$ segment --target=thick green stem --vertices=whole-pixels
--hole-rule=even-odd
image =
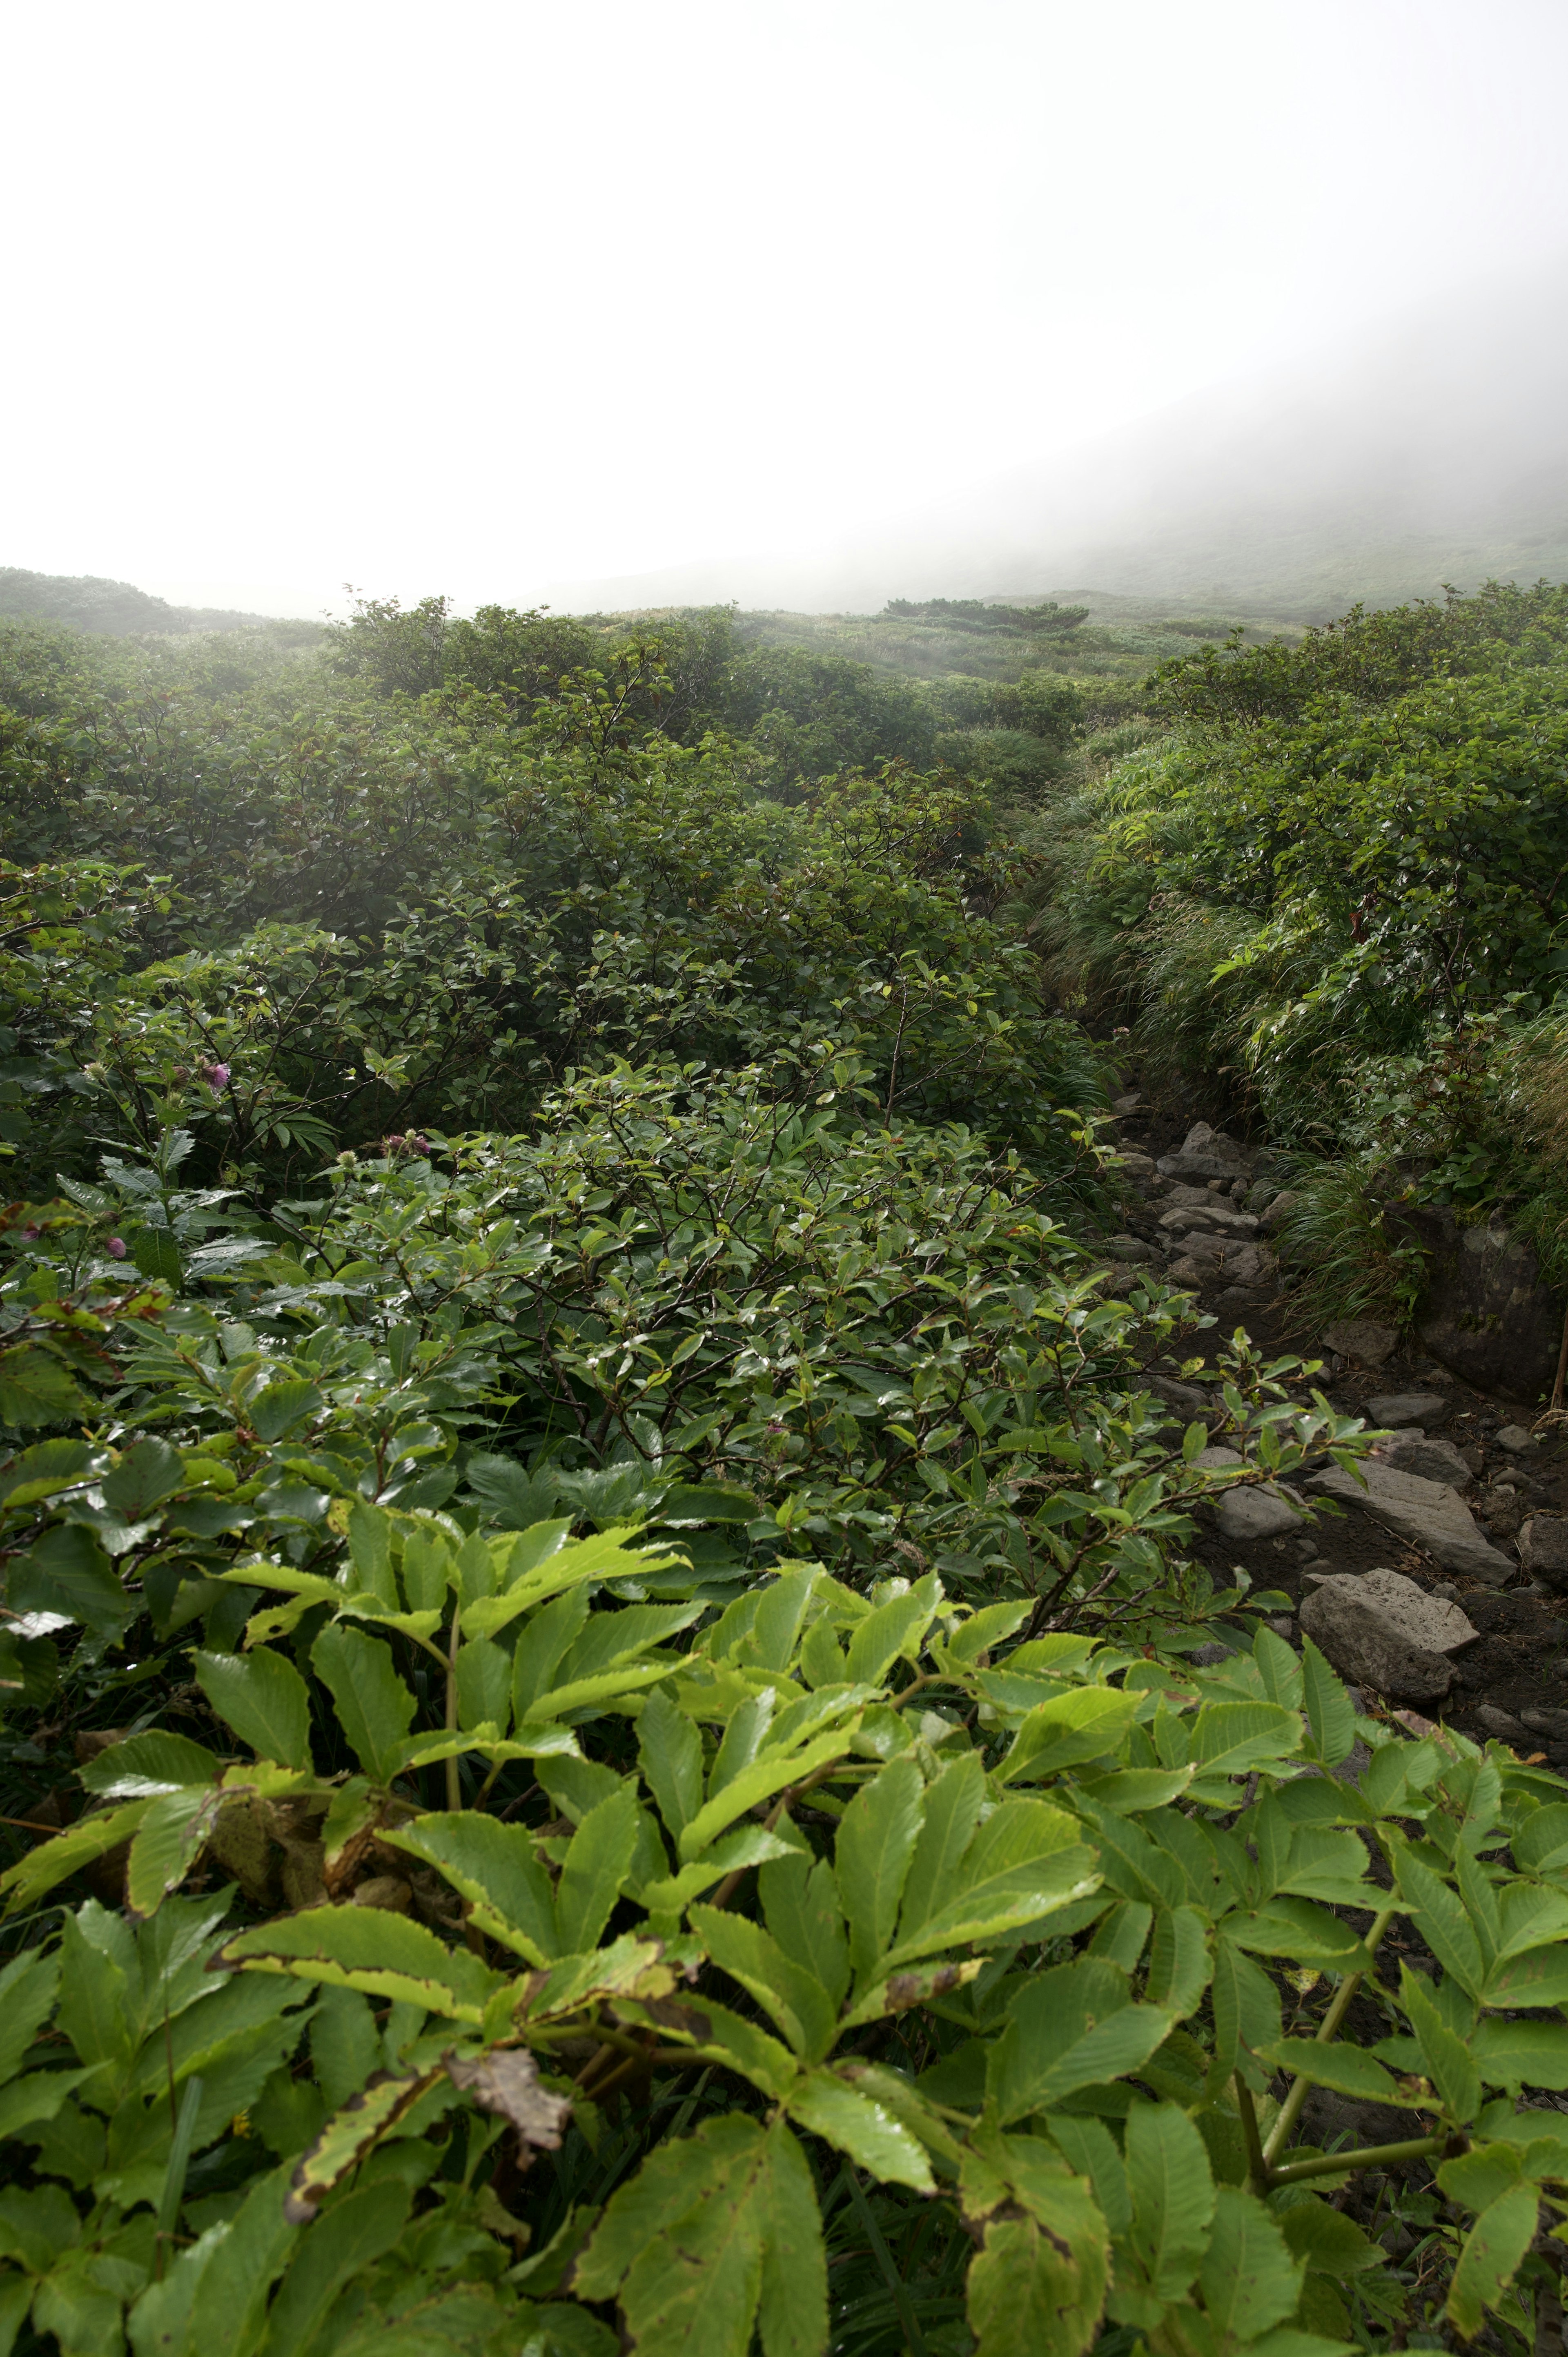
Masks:
[[[1288,2093],[1263,2147],[1262,2157],[1265,2169],[1273,2181],[1280,2181],[1283,2173],[1273,2167],[1276,2156],[1287,2145],[1313,2082],[1305,2077],[1297,2077]],[[1359,1971],[1348,1975],[1323,2020],[1315,2042],[1329,2042],[1334,2038],[1364,1975]],[[1369,1953],[1374,1953],[1399,1910],[1391,1909],[1377,1914],[1363,1943]]]
[[[1394,2165],[1408,2159],[1423,2158],[1444,2150],[1453,2142],[1452,2132],[1444,2130],[1437,2135],[1343,2153],[1325,2154],[1270,2169],[1269,2189],[1315,2177]]]
[[[1232,2078],[1252,2190],[1261,2193],[1268,2189],[1269,2167],[1263,2152],[1251,2093],[1238,2072]]]
[[[458,1723],[457,1694],[456,1670],[460,1640],[460,1611],[455,1605],[447,1662],[446,1701],[446,1727],[448,1733],[456,1733]],[[454,1753],[446,1762],[446,1782],[448,1811],[457,1812],[462,1805],[457,1756]]]

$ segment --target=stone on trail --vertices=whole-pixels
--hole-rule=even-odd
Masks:
[[[1395,1329],[1375,1320],[1357,1318],[1340,1322],[1324,1329],[1322,1340],[1325,1348],[1341,1357],[1357,1361],[1370,1367],[1380,1365],[1394,1352],[1399,1338]]]
[[[1179,1205],[1164,1211],[1159,1220],[1160,1229],[1173,1235],[1182,1235],[1193,1231],[1203,1230],[1249,1240],[1258,1233],[1259,1222],[1255,1216],[1242,1212],[1218,1200],[1211,1199],[1208,1201]]]
[[[1450,1409],[1450,1402],[1444,1394],[1428,1392],[1399,1394],[1375,1396],[1366,1403],[1368,1416],[1374,1425],[1389,1428],[1413,1426],[1427,1427],[1445,1420]]]
[[[1568,1593],[1568,1516],[1551,1513],[1536,1513],[1523,1524],[1520,1534],[1520,1561],[1526,1570],[1550,1590],[1558,1594]]]
[[[1455,1673],[1443,1644],[1431,1641],[1436,1636],[1452,1647],[1477,1634],[1457,1608],[1436,1601],[1398,1573],[1380,1569],[1363,1575],[1337,1573],[1316,1582],[1303,1598],[1299,1616],[1301,1627],[1345,1679],[1399,1701],[1421,1704],[1439,1701],[1450,1691]]]
[[[1178,1152],[1161,1157],[1157,1167],[1163,1175],[1182,1179],[1236,1178],[1249,1174],[1254,1157],[1237,1141],[1200,1122],[1192,1127]]]
[[[1511,1453],[1521,1453],[1531,1449],[1535,1446],[1534,1437],[1530,1429],[1520,1425],[1509,1425],[1498,1430],[1495,1437],[1497,1445]]]
[[[1287,1530],[1299,1532],[1305,1519],[1303,1508],[1277,1488],[1269,1487],[1237,1488],[1225,1495],[1219,1505],[1218,1519],[1220,1534],[1234,1542],[1242,1543],[1273,1536]]]
[[[1128,1233],[1119,1233],[1106,1239],[1104,1248],[1116,1261],[1152,1263],[1159,1257],[1155,1248],[1143,1240]]]
[[[1156,1174],[1154,1159],[1144,1154],[1134,1152],[1121,1152],[1113,1157],[1114,1164],[1122,1169],[1127,1177],[1136,1181],[1145,1182],[1153,1179]]]
[[[1400,1537],[1429,1553],[1444,1567],[1498,1586],[1515,1575],[1512,1560],[1489,1544],[1467,1508],[1447,1484],[1394,1469],[1370,1459],[1362,1461],[1357,1474],[1334,1467],[1312,1478],[1312,1486],[1371,1516]]]
[[[1446,1484],[1458,1491],[1469,1488],[1475,1480],[1472,1469],[1456,1447],[1451,1442],[1439,1438],[1429,1438],[1419,1433],[1386,1444],[1379,1452],[1379,1460],[1393,1469]]]

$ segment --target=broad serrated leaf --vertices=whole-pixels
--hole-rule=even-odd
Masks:
[[[1303,1699],[1315,1758],[1326,1767],[1336,1767],[1349,1756],[1355,1742],[1355,1710],[1346,1687],[1310,1638],[1304,1636],[1302,1656]]]
[[[1303,1730],[1300,1714],[1271,1703],[1220,1702],[1202,1705],[1192,1723],[1190,1757],[1205,1776],[1232,1776],[1274,1760],[1290,1758],[1300,1746]]]
[[[614,2195],[575,2268],[574,2291],[589,2302],[618,2298],[630,2349],[656,2357],[681,2347],[697,2357],[746,2357],[761,2297],[769,2166],[768,2132],[746,2115],[733,2113],[707,2120],[693,2136],[665,2140]]]
[[[845,2084],[831,2072],[817,2069],[800,2080],[787,2100],[791,2116],[801,2126],[832,2145],[879,2180],[908,2185],[919,2192],[931,2193],[936,2189],[924,2147],[889,2109]]]
[[[211,1752],[177,1733],[160,1729],[150,1729],[105,1749],[79,1770],[80,1781],[91,1793],[114,1798],[155,1797],[187,1786],[216,1784],[220,1764]]]
[[[1179,2019],[1195,2012],[1210,1981],[1212,1969],[1208,1943],[1208,1922],[1197,1909],[1185,1906],[1173,1910],[1159,1910],[1156,1915],[1149,1963],[1146,1994],[1149,2001]]]
[[[1101,1885],[1096,1853],[1082,1843],[1082,1824],[1045,1802],[1013,1795],[995,1808],[975,1833],[961,1862],[957,1889],[909,1938],[902,1938],[884,1962],[885,1972],[895,1972],[946,1947],[992,1940],[1090,1895]]]
[[[192,1657],[197,1682],[219,1716],[259,1758],[302,1769],[309,1767],[309,1692],[300,1673],[285,1654],[265,1647],[242,1654],[217,1654],[198,1651]]]
[[[1205,2309],[1212,2328],[1233,2345],[1248,2342],[1294,2315],[1299,2297],[1303,2267],[1293,2256],[1278,2222],[1259,2199],[1233,2186],[1222,2185],[1216,2190],[1210,2240],[1197,2276]]]
[[[1309,2082],[1358,2099],[1397,2104],[1402,2101],[1394,2078],[1374,2056],[1353,2045],[1304,2039],[1283,2039],[1256,2049],[1260,2060]]]
[[[1468,2042],[1444,2022],[1419,1976],[1406,1965],[1402,1965],[1401,2002],[1423,2056],[1428,2074],[1454,2118],[1463,2126],[1474,2118],[1480,2105],[1481,2091],[1479,2073]]]
[[[309,2224],[328,2195],[370,2152],[388,2130],[408,2114],[442,2072],[439,2065],[421,2072],[392,2074],[378,2072],[330,2118],[294,2166],[283,2214],[291,2224]]]
[[[156,1437],[145,1437],[128,1448],[101,1484],[104,1501],[124,1523],[144,1521],[158,1502],[182,1485],[186,1478],[184,1465],[178,1451]]]
[[[153,1802],[132,1840],[126,1871],[126,1903],[133,1915],[146,1918],[154,1914],[166,1896],[178,1886],[210,1835],[225,1801],[223,1793],[213,1787],[186,1789],[166,1793]]]
[[[315,1907],[238,1934],[220,1952],[226,1964],[280,1973],[411,2003],[450,2018],[478,2024],[499,1979],[468,1953],[448,1950],[429,1929],[405,1917],[349,1904]]]
[[[1042,1778],[1068,1767],[1116,1753],[1124,1739],[1143,1699],[1141,1695],[1102,1686],[1077,1688],[1041,1703],[1027,1713],[997,1772],[1003,1782]]]
[[[151,1796],[104,1813],[86,1817],[62,1834],[38,1844],[0,1878],[0,1890],[5,1894],[7,1913],[32,1905],[67,1878],[128,1839],[154,1804]]]
[[[332,1695],[342,1731],[367,1775],[380,1784],[389,1784],[403,1762],[405,1742],[415,1714],[415,1697],[399,1676],[390,1646],[353,1628],[330,1622],[317,1636],[311,1651],[311,1663]]]
[[[1129,2322],[1158,2321],[1149,2309],[1180,2298],[1191,2284],[1204,2257],[1215,2206],[1215,2190],[1206,2148],[1197,2128],[1175,2103],[1154,2104],[1135,2100],[1128,2113],[1125,2134],[1125,2166],[1133,2218],[1125,2243],[1129,2260],[1123,2297],[1123,2271],[1118,2267],[1113,2310]]]
[[[1500,2196],[1480,2213],[1462,2246],[1446,2301],[1446,2314],[1466,2340],[1474,2339],[1485,2321],[1487,2309],[1496,2308],[1526,2254],[1536,2231],[1540,2203],[1538,2188],[1524,2182]]]
[[[1088,1958],[1051,1969],[1032,1978],[1014,2002],[1006,2029],[990,2051],[987,2093],[1004,2126],[1030,2114],[1049,2109],[1085,2086],[1114,2079],[1144,2064],[1174,2028],[1174,2016],[1153,2007],[1132,2004],[1127,1976],[1108,1962]]]
[[[15,1613],[50,1612],[81,1624],[100,1641],[115,1636],[129,1623],[138,1608],[138,1601],[129,1597],[92,1531],[80,1523],[57,1523],[28,1550],[11,1563],[7,1578],[7,1605]]]
[[[1568,2023],[1529,2020],[1510,2022],[1482,2018],[1471,2037],[1468,2047],[1486,2083],[1504,2086],[1515,2093],[1525,2087],[1561,2091],[1568,2087]]]
[[[765,1751],[708,1800],[684,1827],[678,1839],[682,1862],[694,1858],[742,1815],[847,1753],[858,1714],[797,1749]]]
[[[858,1981],[869,1981],[880,1958],[891,1948],[906,1879],[924,1819],[924,1788],[919,1770],[910,1759],[895,1760],[854,1796],[841,1822],[834,1852],[839,1901],[848,1923],[851,1961]]]
[[[549,1874],[535,1854],[532,1837],[524,1828],[473,1810],[424,1815],[402,1827],[383,1829],[381,1841],[431,1864],[470,1905],[474,1925],[538,1966],[544,1966],[567,1953],[557,1933],[553,1889]]]
[[[694,1724],[662,1693],[656,1689],[646,1700],[637,1726],[639,1760],[644,1778],[671,1837],[677,1841],[703,1803],[703,1760],[701,1738]]]
[[[66,1365],[48,1350],[30,1343],[0,1351],[0,1423],[16,1430],[75,1419],[91,1414],[90,1404]]]
[[[583,1818],[566,1851],[556,1892],[556,1921],[561,1953],[575,1953],[591,1949],[600,1938],[629,1870],[638,1838],[639,1806],[635,1783],[628,1779],[620,1789],[590,1810]]]
[[[815,2063],[827,2054],[833,2042],[837,2026],[835,2008],[822,1986],[810,1972],[792,1961],[765,1930],[746,1919],[712,1907],[693,1905],[688,1918],[711,1959],[749,1993],[803,2060]]]
[[[918,1657],[921,1642],[942,1599],[942,1586],[936,1574],[929,1574],[902,1595],[895,1596],[867,1614],[854,1629],[848,1642],[846,1674],[851,1682],[881,1684],[893,1662],[902,1654],[913,1662]]]
[[[1481,1952],[1474,1929],[1460,1900],[1446,1884],[1402,1843],[1394,1849],[1393,1863],[1401,1895],[1408,1903],[1425,1939],[1446,1973],[1451,1974],[1473,1998],[1479,1996],[1485,1976]]]

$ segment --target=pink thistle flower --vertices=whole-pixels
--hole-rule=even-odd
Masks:
[[[105,1249],[111,1257],[116,1260],[122,1260],[127,1256],[127,1245],[117,1234],[107,1239]]]
[[[200,1065],[198,1069],[199,1076],[216,1097],[229,1085],[231,1067],[223,1061]]]

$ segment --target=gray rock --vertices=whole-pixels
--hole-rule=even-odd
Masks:
[[[1392,1354],[1398,1344],[1398,1335],[1395,1329],[1375,1320],[1358,1318],[1339,1322],[1324,1329],[1322,1340],[1326,1348],[1340,1356],[1371,1366],[1380,1365]]]
[[[1533,1247],[1502,1227],[1462,1227],[1447,1206],[1391,1204],[1385,1208],[1384,1225],[1392,1241],[1414,1241],[1426,1255],[1427,1283],[1414,1322],[1421,1342],[1433,1358],[1483,1392],[1518,1402],[1535,1401],[1552,1383],[1563,1322],[1563,1297],[1542,1284]]]
[[[1380,1461],[1398,1470],[1445,1484],[1461,1491],[1473,1485],[1474,1476],[1468,1464],[1450,1441],[1414,1435],[1388,1443],[1378,1451]]]
[[[1515,1454],[1534,1448],[1534,1437],[1529,1428],[1520,1425],[1509,1425],[1500,1428],[1495,1435],[1497,1445]]]
[[[1417,1392],[1374,1396],[1366,1403],[1367,1415],[1374,1425],[1391,1429],[1413,1425],[1428,1428],[1446,1420],[1451,1405],[1443,1394],[1433,1392]]]
[[[1523,1503],[1510,1484],[1498,1484],[1477,1492],[1475,1501],[1480,1519],[1493,1537],[1512,1538],[1517,1535],[1526,1516]]]
[[[1241,1467],[1245,1460],[1240,1452],[1223,1446],[1211,1445],[1201,1451],[1193,1461],[1198,1469],[1206,1470],[1223,1470]]]
[[[1300,1624],[1343,1677],[1402,1702],[1428,1703],[1443,1699],[1452,1685],[1455,1670],[1444,1653],[1410,1638],[1398,1603],[1391,1609],[1384,1594],[1368,1587],[1369,1576],[1337,1574],[1317,1582],[1301,1601]]]
[[[1182,1412],[1189,1422],[1206,1419],[1214,1413],[1214,1402],[1207,1395],[1193,1386],[1157,1374],[1150,1380],[1149,1389],[1155,1396]]]
[[[1160,1158],[1158,1168],[1165,1176],[1184,1179],[1223,1178],[1229,1181],[1250,1172],[1253,1157],[1237,1141],[1200,1122],[1190,1129],[1181,1148],[1176,1154]]]
[[[1389,1567],[1376,1566],[1356,1577],[1362,1595],[1371,1598],[1398,1622],[1411,1640],[1438,1652],[1450,1653],[1476,1641],[1479,1633],[1452,1595],[1439,1596]]]
[[[1189,1232],[1182,1240],[1182,1255],[1172,1266],[1173,1275],[1180,1267],[1182,1282],[1250,1286],[1273,1281],[1278,1265],[1267,1247],[1247,1239],[1201,1229]]]
[[[1556,1743],[1568,1743],[1568,1709],[1528,1708],[1520,1714],[1524,1725],[1536,1733]]]
[[[1263,1213],[1262,1222],[1264,1232],[1272,1235],[1277,1232],[1300,1199],[1299,1190],[1287,1189],[1273,1194]],[[1248,1200],[1251,1206],[1251,1195]]]
[[[1487,1732],[1516,1748],[1526,1748],[1529,1744],[1529,1733],[1524,1724],[1511,1714],[1494,1705],[1482,1703],[1475,1711],[1476,1719]]]
[[[1150,1263],[1161,1257],[1155,1247],[1136,1237],[1127,1233],[1113,1235],[1105,1241],[1104,1249],[1115,1259],[1120,1262]]]
[[[1266,1487],[1236,1488],[1225,1495],[1219,1507],[1218,1519],[1219,1531],[1227,1539],[1240,1543],[1271,1537],[1286,1531],[1298,1531],[1305,1517],[1303,1508],[1273,1485]]]
[[[1373,1517],[1399,1536],[1428,1552],[1443,1567],[1498,1585],[1514,1576],[1516,1566],[1488,1544],[1473,1517],[1450,1486],[1364,1459],[1357,1475],[1334,1467],[1312,1478],[1312,1486]]]
[[[1123,1151],[1113,1157],[1113,1162],[1128,1178],[1140,1182],[1151,1181],[1156,1174],[1154,1159],[1144,1153]]]
[[[1568,1593],[1568,1515],[1537,1513],[1524,1523],[1520,1533],[1520,1556],[1523,1567],[1554,1594]]]
[[[1168,1209],[1183,1206],[1208,1207],[1215,1200],[1208,1187],[1180,1183],[1167,1184],[1161,1200]]]
[[[1160,1229],[1173,1235],[1184,1235],[1190,1232],[1202,1230],[1249,1240],[1258,1233],[1259,1222],[1256,1218],[1219,1200],[1211,1199],[1208,1202],[1180,1205],[1164,1211],[1159,1219]]]
[[[1126,1116],[1137,1110],[1143,1103],[1142,1092],[1133,1088],[1126,1093],[1114,1099],[1112,1107],[1112,1112],[1119,1116]]]

